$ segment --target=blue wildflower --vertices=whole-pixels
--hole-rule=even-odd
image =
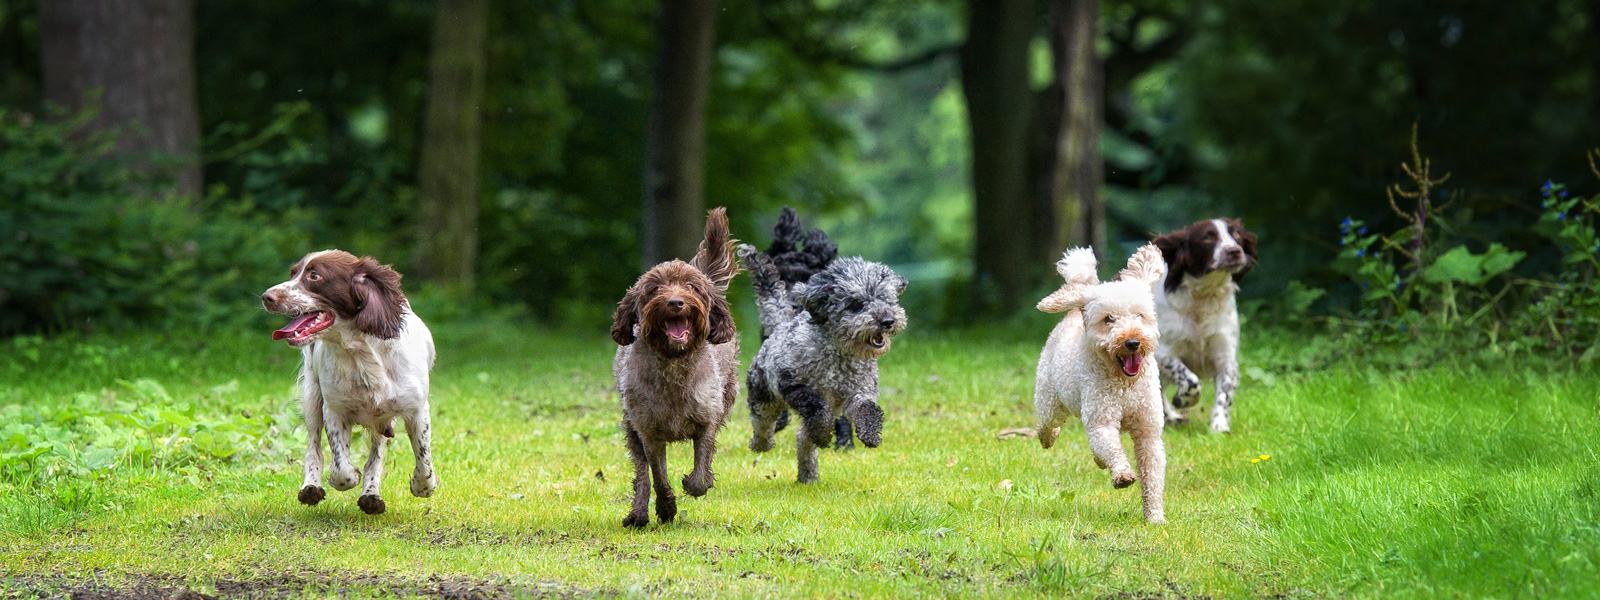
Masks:
[[[1361,257],[1365,256],[1365,250],[1359,250],[1356,254],[1357,257]]]
[[[1407,330],[1407,325],[1403,324],[1402,323],[1399,327],[1399,331],[1403,332]]]
[[[1564,245],[1563,247],[1563,251],[1566,252],[1570,251],[1571,249],[1570,245]]]
[[[1362,288],[1365,289],[1369,287],[1369,285],[1367,282],[1363,282],[1362,284]]]
[[[1358,233],[1362,235],[1366,234],[1368,230],[1367,227],[1363,226],[1359,228]]]
[[[1340,244],[1342,246],[1346,245],[1346,240],[1342,238],[1341,237]]]
[[[1564,220],[1566,217],[1565,212],[1558,214],[1557,219],[1558,220]]]
[[[1564,189],[1559,192],[1559,196],[1562,198],[1566,198],[1568,196],[1568,192]]]
[[[1341,226],[1345,227],[1349,227],[1352,223],[1352,220],[1348,217],[1347,217],[1342,221]]]
[[[1542,189],[1547,191],[1553,188],[1553,181],[1549,180],[1542,186]]]

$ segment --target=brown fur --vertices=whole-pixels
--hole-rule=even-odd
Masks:
[[[1167,277],[1165,288],[1168,292],[1175,291],[1182,282],[1182,273],[1199,279],[1210,271],[1210,262],[1218,242],[1215,227],[1209,219],[1196,222],[1182,229],[1156,237],[1153,242],[1161,251],[1170,273],[1177,275]],[[1229,233],[1239,244],[1250,259],[1245,268],[1235,273],[1233,277],[1237,283],[1252,267],[1258,257],[1257,236],[1253,233],[1245,230],[1238,219],[1222,219],[1228,226]]]
[[[351,320],[359,331],[385,339],[393,339],[398,336],[404,323],[403,312],[406,299],[401,290],[401,275],[390,266],[382,264],[370,257],[357,257],[345,251],[332,251],[304,257],[291,268],[290,279],[300,276],[302,270],[309,270],[304,286],[308,292],[325,300],[340,318]],[[318,278],[312,280],[312,273]]]

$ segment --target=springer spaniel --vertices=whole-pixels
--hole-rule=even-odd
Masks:
[[[1238,280],[1254,267],[1258,256],[1256,235],[1244,229],[1239,220],[1218,218],[1195,223],[1185,228],[1157,237],[1153,242],[1161,251],[1170,271],[1156,293],[1156,302],[1161,340],[1156,356],[1163,380],[1178,387],[1170,405],[1164,405],[1168,423],[1179,424],[1187,421],[1187,410],[1198,403],[1202,377],[1215,377],[1215,399],[1210,422],[1211,431],[1226,433],[1230,431],[1229,413],[1239,380],[1238,355],[1240,328],[1235,299]]]
[[[290,323],[271,336],[301,350],[304,360],[299,378],[309,443],[304,457],[304,479],[298,497],[305,505],[315,505],[323,499],[321,438],[325,429],[333,464],[328,480],[335,490],[348,490],[364,482],[357,506],[371,516],[387,510],[380,494],[385,449],[395,433],[392,422],[397,416],[404,422],[416,460],[409,490],[415,497],[430,497],[438,485],[432,462],[429,408],[429,372],[435,361],[435,347],[428,327],[414,314],[400,289],[401,274],[369,257],[358,257],[338,249],[309,253],[291,268],[290,279],[267,290],[262,296],[263,306],[272,313],[294,316]],[[369,432],[370,453],[363,472],[358,476],[351,461],[351,432],[354,425],[361,425]]]

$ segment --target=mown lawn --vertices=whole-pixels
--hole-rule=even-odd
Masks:
[[[20,475],[14,459],[0,495],[0,596],[96,589],[167,597],[181,587],[225,595],[621,595],[721,597],[1058,596],[1105,597],[1580,597],[1600,595],[1600,374],[1535,364],[1397,369],[1342,362],[1306,369],[1300,337],[1258,332],[1250,337],[1232,436],[1217,436],[1194,427],[1168,431],[1168,526],[1143,523],[1136,489],[1114,490],[1075,431],[1048,453],[1028,438],[996,439],[1001,428],[1030,426],[1033,366],[1047,329],[956,333],[910,332],[882,363],[887,421],[882,448],[823,453],[820,484],[797,486],[792,443],[760,456],[745,448],[750,431],[743,399],[720,438],[716,486],[704,499],[681,497],[678,523],[634,532],[623,528],[631,471],[616,423],[619,412],[608,369],[614,347],[603,331],[558,332],[496,321],[434,325],[440,353],[432,391],[440,492],[428,500],[405,493],[412,460],[403,435],[391,447],[385,489],[389,513],[368,518],[355,507],[355,492],[333,492],[315,509],[296,504],[302,430],[279,430],[262,449],[243,448],[234,458],[169,464],[123,461],[87,475]],[[199,416],[277,415],[279,424],[299,422],[293,383],[298,353],[256,331],[199,338],[165,335],[104,337],[10,344],[0,350],[0,405],[22,405],[0,417],[25,421],[45,407],[109,408],[138,395],[118,380],[151,379]],[[689,446],[678,445],[668,460],[676,475],[688,470]]]

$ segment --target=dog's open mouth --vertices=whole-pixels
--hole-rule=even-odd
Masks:
[[[663,330],[669,340],[676,344],[687,344],[691,334],[691,326],[689,320],[685,317],[676,317],[665,322]]]
[[[888,345],[888,338],[886,334],[882,333],[878,333],[868,338],[867,343],[868,346],[874,349],[882,349]]]
[[[1136,353],[1121,357],[1120,356],[1119,360],[1122,371],[1125,375],[1132,377],[1138,375],[1142,366],[1143,358],[1142,354]]]
[[[333,316],[325,311],[315,311],[298,315],[286,326],[273,332],[272,337],[273,341],[286,340],[292,346],[298,346],[302,345],[333,324],[334,320]]]

